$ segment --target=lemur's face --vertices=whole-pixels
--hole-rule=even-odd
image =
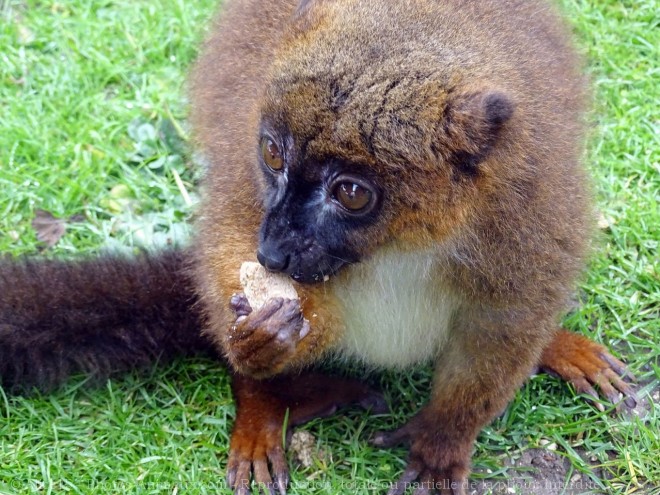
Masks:
[[[461,74],[445,74],[433,58],[401,47],[389,54],[378,48],[378,40],[368,47],[369,39],[349,33],[342,39],[329,27],[290,37],[271,68],[261,104],[260,134],[255,145],[265,214],[260,232],[258,260],[271,270],[287,273],[297,281],[309,283],[322,281],[345,266],[359,261],[387,243],[397,243],[406,249],[425,248],[443,242],[468,219],[480,190],[490,182],[494,172],[483,164],[498,142],[501,127],[512,117],[514,106],[509,97],[496,89],[461,87]]]
[[[322,282],[345,265],[357,262],[370,247],[369,231],[378,225],[383,197],[383,189],[376,175],[364,166],[334,157],[322,159],[301,155],[302,146],[290,134],[264,129],[259,144],[259,160],[264,179],[264,199],[265,213],[260,232],[258,259],[268,269],[288,274],[297,281],[304,283]]]

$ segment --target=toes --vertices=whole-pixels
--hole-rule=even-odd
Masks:
[[[258,492],[267,495],[286,495],[286,490],[289,480],[288,470],[283,448],[275,447],[268,454],[268,458],[249,456],[242,457],[230,452],[230,458],[228,462],[226,479],[229,486],[233,491],[235,495],[246,495],[250,493],[251,480],[254,480]]]
[[[430,489],[426,483],[422,483],[417,486],[417,487],[413,493],[415,495],[427,495],[431,493]]]
[[[298,300],[292,299],[284,300],[281,309],[277,315],[279,329],[277,333],[277,339],[282,342],[302,340],[309,332],[311,328],[309,322],[304,317]]]
[[[267,301],[258,311],[258,313],[254,315],[256,318],[257,322],[261,323],[273,317],[277,313],[281,310],[285,302],[284,298],[272,298]]]
[[[544,351],[541,361],[541,367],[555,372],[562,378],[574,385],[577,391],[597,399],[601,396],[614,404],[621,403],[620,393],[624,394],[624,403],[630,407],[634,407],[636,401],[633,387],[624,381],[623,378],[632,378],[630,373],[626,369],[625,364],[610,354],[603,346],[581,336],[561,329],[553,342]],[[597,409],[604,411],[603,405],[594,400]],[[600,396],[592,386],[597,385],[600,391]]]
[[[284,342],[291,340],[299,340],[308,334],[310,329],[309,322],[304,320],[299,301],[280,298],[272,298],[258,310],[249,312],[250,318],[241,326],[236,325],[232,336],[234,340],[253,339],[257,338],[266,340],[275,339]],[[247,316],[242,313],[236,322],[239,323]]]
[[[403,495],[409,488],[413,488],[413,495],[425,495],[438,492],[437,493],[457,495],[465,495],[467,484],[467,469],[458,465],[454,468],[437,471],[428,467],[421,461],[411,460],[406,469],[396,482],[391,485],[388,495]]]
[[[409,439],[409,435],[406,426],[390,432],[386,432],[380,431],[375,433],[370,441],[373,446],[381,448],[388,448],[396,446],[408,441]]]
[[[613,404],[617,404],[620,400],[619,392],[614,388],[610,381],[607,377],[605,373],[601,373],[594,377],[594,381],[599,387],[604,396]]]
[[[230,453],[227,465],[226,480],[229,487],[234,488],[236,485],[236,481],[238,473],[238,469],[240,462],[240,460],[237,455],[235,455],[234,451],[230,451]]]
[[[237,460],[234,467],[230,468],[228,466],[227,480],[230,487],[234,492],[235,495],[246,495],[250,493],[250,487],[251,461],[243,459],[244,460]]]
[[[281,495],[286,495],[286,488],[289,482],[289,478],[288,469],[285,457],[284,450],[279,446],[272,449],[268,454],[268,458],[270,462],[272,475],[275,479],[275,486]]]
[[[593,400],[589,400],[599,411],[603,412],[605,409],[603,405],[599,402],[600,396],[590,383],[584,376],[580,375],[575,375],[574,377],[568,380],[575,387],[577,394],[585,394],[593,398]]]
[[[230,302],[230,305],[236,314],[238,318],[247,316],[252,312],[252,308],[249,303],[246,296],[242,293],[232,295]]]
[[[632,386],[624,381],[620,376],[610,369],[605,369],[604,374],[606,377],[618,391],[634,399],[636,394]]]
[[[589,383],[596,385],[600,391],[600,395],[604,397],[612,404],[619,404],[622,399],[621,394],[623,394],[624,403],[629,407],[635,407],[636,403],[636,399],[634,390],[632,386],[624,381],[621,377],[627,374],[625,368],[621,362],[610,355],[608,360],[600,360],[595,354],[593,357],[599,359],[596,369],[591,368],[583,371],[582,376],[576,379],[571,380],[574,384],[579,392],[584,392],[598,399],[598,395]],[[599,410],[603,410],[602,404]],[[606,353],[599,356],[604,357]]]
[[[282,319],[286,321],[290,321],[298,318],[301,313],[300,301],[296,299],[283,299],[281,307],[282,315]]]
[[[609,365],[609,367],[613,370],[620,376],[628,378],[634,380],[633,375],[628,371],[626,366],[624,363],[613,356],[608,352],[603,349],[598,354],[599,358]]]
[[[234,490],[234,495],[249,495],[252,493],[251,492],[248,486],[245,486],[241,485]]]
[[[385,414],[390,411],[389,406],[383,395],[379,392],[374,391],[370,391],[367,396],[364,397],[358,402],[359,406],[366,410],[370,411],[374,414]]]
[[[416,480],[417,480],[421,471],[421,467],[418,463],[410,462],[404,472],[395,483],[393,483],[389,491],[388,490],[388,495],[400,495],[404,494],[407,488]]]
[[[427,495],[435,491],[437,485],[433,475],[427,470],[425,471],[419,476],[420,482],[414,491],[412,495]]]
[[[275,495],[273,483],[268,467],[267,461],[263,458],[258,460],[254,460],[252,464],[254,480],[259,488],[260,492],[262,492],[266,495]]]
[[[621,394],[623,394],[623,402],[629,407],[635,407],[637,403],[636,400],[636,395],[632,387],[621,379],[612,369],[605,369],[602,374],[597,378],[596,383],[599,386],[610,402],[617,405],[622,399]]]

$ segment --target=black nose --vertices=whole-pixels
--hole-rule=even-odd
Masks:
[[[289,266],[289,256],[277,250],[260,248],[257,252],[257,258],[260,264],[261,264],[270,271],[279,272],[283,271]]]

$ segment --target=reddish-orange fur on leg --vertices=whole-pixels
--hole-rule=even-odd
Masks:
[[[542,369],[558,375],[573,385],[579,393],[584,393],[596,398],[600,397],[592,385],[597,385],[604,396],[611,402],[617,404],[621,399],[619,393],[624,395],[625,403],[632,408],[635,404],[635,394],[633,388],[621,378],[631,375],[627,372],[624,364],[609,353],[605,347],[583,336],[562,329],[558,331],[554,338],[543,352],[539,366]],[[603,410],[603,406],[596,402],[598,409]]]
[[[251,474],[255,482],[271,493],[278,491],[284,494],[288,480],[288,470],[282,442],[282,429],[288,416],[287,429],[319,417],[331,415],[339,408],[352,404],[378,411],[385,411],[387,407],[382,396],[358,381],[312,373],[299,375],[287,375],[265,380],[257,380],[234,374],[232,386],[237,406],[237,414],[231,438],[227,475],[228,483],[237,494],[249,493]]]

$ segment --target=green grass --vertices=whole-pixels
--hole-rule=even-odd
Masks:
[[[198,173],[187,145],[185,75],[216,1],[151,0],[0,1],[0,253],[35,254],[41,249],[30,223],[39,208],[63,218],[84,214],[84,221],[70,222],[66,234],[48,254],[63,256],[102,249],[166,243],[186,238]],[[640,415],[623,416],[601,413],[575,396],[565,384],[541,374],[531,379],[502,417],[484,430],[473,458],[479,477],[521,476],[504,468],[506,460],[529,448],[553,442],[575,472],[586,472],[602,493],[660,493],[660,413],[657,407],[660,346],[660,127],[657,116],[660,99],[660,6],[656,0],[563,0],[587,58],[595,89],[594,127],[589,148],[589,163],[594,176],[599,208],[607,222],[580,293],[581,307],[566,318],[566,325],[615,348],[639,378],[643,405]],[[228,435],[233,411],[227,376],[217,364],[202,359],[174,364],[88,388],[80,377],[53,394],[27,397],[0,397],[0,493],[99,493],[103,494],[228,493],[223,483]],[[374,493],[373,486],[395,478],[405,464],[405,450],[381,451],[369,448],[365,440],[374,430],[394,427],[424,402],[429,380],[428,369],[405,374],[373,378],[396,404],[393,413],[373,420],[359,410],[308,425],[323,454],[311,468],[294,470],[291,493]]]

